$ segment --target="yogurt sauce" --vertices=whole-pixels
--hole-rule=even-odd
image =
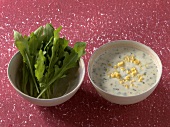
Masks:
[[[111,94],[122,96],[131,96],[140,94],[146,91],[156,82],[157,72],[157,67],[152,59],[149,55],[142,51],[134,48],[125,47],[122,47],[118,48],[114,48],[107,51],[106,51],[97,58],[92,66],[92,78],[93,82],[99,86],[102,89],[107,92]]]

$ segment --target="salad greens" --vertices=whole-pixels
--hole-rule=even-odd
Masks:
[[[14,31],[14,38],[16,47],[17,47],[21,54],[23,59],[22,69],[21,73],[22,73],[21,79],[22,78],[21,82],[22,86],[20,86],[21,91],[33,97],[47,99],[59,96],[62,96],[67,90],[69,86],[68,84],[66,85],[61,85],[61,83],[62,79],[67,81],[67,78],[71,77],[70,70],[75,71],[74,69],[78,67],[79,65],[79,58],[85,54],[85,50],[86,44],[85,42],[76,42],[73,47],[73,48],[69,46],[69,41],[64,38],[60,38],[59,34],[62,28],[61,26],[55,30],[52,24],[46,24],[46,26],[42,26],[33,32],[28,36],[22,36],[22,34],[16,31]]]

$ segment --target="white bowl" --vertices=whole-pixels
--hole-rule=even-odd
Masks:
[[[113,103],[125,105],[129,104],[133,104],[141,101],[148,97],[154,90],[157,86],[160,80],[162,73],[162,64],[157,54],[149,47],[145,45],[138,42],[133,41],[129,40],[118,40],[113,42],[107,43],[97,49],[92,55],[89,61],[88,66],[88,75],[92,84],[99,94],[104,98],[109,101]],[[142,51],[146,53],[151,56],[152,59],[156,65],[158,70],[157,75],[156,81],[149,89],[144,92],[137,95],[127,96],[114,95],[113,93],[106,92],[105,90],[101,88],[99,84],[95,84],[95,83],[92,79],[92,68],[93,64],[96,64],[95,61],[99,56],[100,55],[104,52],[108,50],[117,47],[129,47],[137,49]]]
[[[74,86],[70,87],[67,93],[62,96],[57,98],[47,99],[38,99],[25,94],[22,92],[17,88],[18,82],[18,69],[19,69],[22,62],[22,57],[20,53],[18,51],[12,58],[9,63],[7,73],[8,73],[8,77],[13,87],[23,98],[36,105],[43,106],[53,106],[61,104],[65,102],[71,98],[77,91],[81,85],[81,84],[83,81],[85,74],[85,67],[84,60],[82,58],[80,59],[78,73],[79,71],[79,76],[75,79],[77,84],[74,84]]]

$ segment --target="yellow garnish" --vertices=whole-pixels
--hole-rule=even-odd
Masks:
[[[128,81],[130,80],[130,75],[127,75],[124,79]]]
[[[122,61],[118,63],[117,66],[120,67],[124,66],[124,61]]]
[[[123,67],[119,68],[123,71],[125,71],[125,68]]]
[[[125,85],[125,88],[129,89],[129,85]]]
[[[130,62],[130,58],[131,57],[127,56],[125,58],[124,56],[124,61],[129,62]]]
[[[116,72],[113,73],[112,72],[110,76],[113,78],[117,78],[120,79],[121,76],[120,73]]]
[[[134,67],[129,70],[134,71],[137,69]]]
[[[133,55],[130,57],[131,61],[134,61],[135,59],[134,55]]]
[[[129,81],[132,83],[136,81],[134,80]]]
[[[140,82],[144,81],[143,80],[143,77],[141,75],[138,80]]]
[[[142,82],[144,78],[142,77],[144,76],[139,74],[137,69],[136,68],[137,64],[139,68],[140,67],[141,70],[143,66],[142,66],[140,61],[138,59],[137,60],[133,54],[132,55],[126,56],[122,59],[124,60],[119,62],[115,65],[114,66],[109,63],[108,66],[110,66],[114,68],[115,70],[115,71],[109,74],[109,75],[111,78],[115,78],[119,79],[119,83],[123,86],[128,89],[131,87],[139,87],[137,86],[133,83],[137,81]],[[135,65],[135,66],[131,68],[126,70],[126,65],[125,67],[126,62],[130,62]],[[127,74],[123,79],[121,73],[118,72],[117,69],[119,69],[125,73]],[[143,65],[147,67],[148,66],[147,64]],[[108,71],[107,69],[106,71]],[[127,84],[128,83],[130,84]]]
[[[126,74],[130,74],[130,71],[128,70],[126,70]]]
[[[138,60],[134,60],[133,63],[137,65],[141,64],[140,63],[140,61]]]
[[[124,80],[119,80],[119,83],[122,84],[124,83]]]
[[[136,68],[132,67],[134,68],[131,68],[131,73],[132,77],[136,76],[138,72],[137,72]]]

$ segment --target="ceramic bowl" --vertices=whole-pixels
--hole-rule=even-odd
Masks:
[[[88,75],[92,84],[99,94],[104,98],[109,101],[113,103],[125,105],[129,104],[133,104],[141,101],[148,97],[155,89],[157,86],[160,80],[162,73],[162,65],[161,61],[156,53],[149,47],[141,43],[129,40],[117,40],[119,41],[110,42],[105,44],[100,47],[94,52],[90,58],[88,65]],[[95,61],[100,55],[109,50],[112,50],[113,48],[117,48],[121,47],[127,47],[132,48],[143,51],[144,52],[149,55],[157,67],[157,72],[156,81],[155,83],[151,85],[152,86],[142,93],[135,95],[125,96],[119,95],[112,93],[109,92],[104,89],[103,88],[99,82],[97,83],[92,79],[93,71],[93,65],[95,65],[99,66],[100,69],[102,69],[98,62]],[[98,75],[97,80],[98,80],[102,81]],[[109,57],[107,56],[106,55],[106,62]],[[109,56],[112,57],[114,58],[114,56]],[[114,61],[114,59],[112,60]],[[114,83],[113,84],[114,86]]]
[[[61,104],[65,102],[71,98],[77,91],[81,85],[81,84],[83,81],[85,74],[85,66],[84,61],[81,57],[79,64],[78,73],[79,73],[77,77],[74,82],[75,82],[75,84],[67,90],[67,93],[60,97],[49,99],[38,99],[25,94],[18,89],[18,85],[21,85],[17,82],[19,82],[18,69],[19,69],[22,62],[22,57],[20,53],[18,51],[12,58],[9,63],[7,73],[8,73],[8,77],[10,82],[12,86],[23,98],[32,103],[39,106],[53,106]]]

